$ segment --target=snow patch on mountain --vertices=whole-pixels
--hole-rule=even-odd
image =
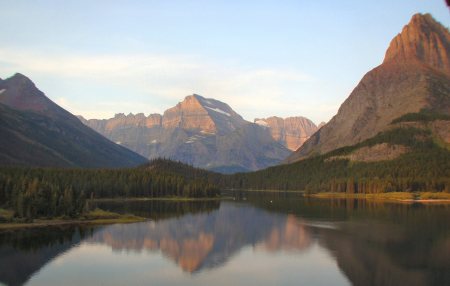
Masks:
[[[265,127],[269,127],[268,123],[266,121],[262,120],[256,120],[255,123],[261,126]]]
[[[205,108],[206,108],[213,111],[223,114],[229,117],[231,117],[231,114],[224,111],[218,108],[208,107],[210,106],[205,106]]]

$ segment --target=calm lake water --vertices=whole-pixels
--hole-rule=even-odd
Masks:
[[[450,205],[405,205],[369,202],[360,200],[334,200],[304,199],[295,195],[250,193],[238,193],[225,200],[188,202],[156,201],[117,203],[101,203],[100,207],[118,212],[132,213],[148,217],[148,222],[91,227],[58,227],[0,233],[0,284],[13,285],[300,285],[450,285]]]

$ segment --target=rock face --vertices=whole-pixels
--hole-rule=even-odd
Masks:
[[[318,127],[310,120],[304,117],[289,117],[284,119],[279,117],[272,117],[261,119],[255,119],[254,122],[259,125],[266,127],[269,129],[273,139],[293,151],[297,150],[309,137],[317,131]]]
[[[407,113],[416,113],[423,109],[429,109],[441,113],[450,114],[450,108],[450,36],[449,31],[429,15],[418,14],[413,16],[410,22],[399,35],[393,39],[382,64],[366,74],[357,86],[339,109],[338,113],[284,162],[293,162],[313,155],[322,154],[341,147],[355,144],[369,138],[386,129],[393,120]]]
[[[268,129],[246,121],[229,106],[222,102],[194,94],[187,97],[175,106],[165,111],[163,115],[153,114],[147,117],[143,114],[118,114],[113,118],[105,120],[86,120],[80,117],[82,122],[113,141],[127,147],[148,158],[163,157],[181,161],[195,166],[226,173],[261,169],[278,163],[289,155],[290,151],[273,139]]]
[[[84,125],[74,116],[50,100],[36,87],[32,81],[23,75],[17,74],[5,80],[0,80],[0,165],[55,167],[130,167],[148,162],[145,158],[121,146],[116,145]]]
[[[402,32],[395,37],[391,42],[385,56],[384,63],[392,62],[403,63],[407,61],[416,60],[448,74],[450,74],[450,35],[448,30],[439,23],[434,20],[430,14],[421,15],[416,13],[412,18],[409,24],[403,28]]]

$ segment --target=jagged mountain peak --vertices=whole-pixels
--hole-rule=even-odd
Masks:
[[[447,28],[438,22],[429,14],[415,14],[410,21],[396,37],[391,42],[385,56],[384,63],[393,62],[401,62],[420,61],[432,67],[450,74],[450,34]]]
[[[221,116],[236,117],[238,117],[243,118],[239,115],[227,104],[218,100],[211,98],[206,98],[202,96],[197,94],[193,94],[193,95],[188,96],[184,99],[186,100],[194,100],[198,102],[209,114]]]
[[[293,151],[297,150],[313,133],[317,131],[317,126],[310,120],[304,117],[300,116],[291,117],[283,118],[275,116],[265,118],[258,118],[254,120],[255,123],[261,126],[265,127],[269,129],[273,138],[278,142],[285,146],[289,149]]]

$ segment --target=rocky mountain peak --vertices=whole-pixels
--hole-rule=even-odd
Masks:
[[[294,151],[298,149],[313,133],[317,131],[317,126],[310,120],[304,117],[299,116],[295,117],[282,118],[274,116],[267,118],[259,119],[255,119],[254,122],[259,125],[268,128],[274,140],[275,140],[289,149]]]
[[[435,68],[450,74],[450,34],[447,28],[438,22],[429,14],[415,14],[410,21],[396,37],[391,42],[385,56],[384,63],[393,61],[398,62],[407,62],[417,60]]]
[[[40,113],[46,113],[46,115],[53,116],[60,115],[65,116],[67,115],[65,111],[53,102],[42,92],[41,92],[29,78],[22,74],[16,73],[11,77],[4,80],[0,81],[0,103],[4,104],[14,109],[32,111]]]
[[[168,128],[172,128],[179,127],[185,129],[193,129],[200,130],[207,133],[214,133],[225,134],[238,128],[247,123],[244,119],[233,110],[232,110],[230,106],[220,101],[209,98],[205,98],[197,94],[194,94],[186,97],[183,101],[178,103],[176,106],[165,111],[163,116],[162,123],[163,127]]]
[[[13,76],[5,80],[18,85],[27,86],[31,86],[35,88],[35,86],[33,82],[27,77],[24,75],[20,73],[15,73]]]

